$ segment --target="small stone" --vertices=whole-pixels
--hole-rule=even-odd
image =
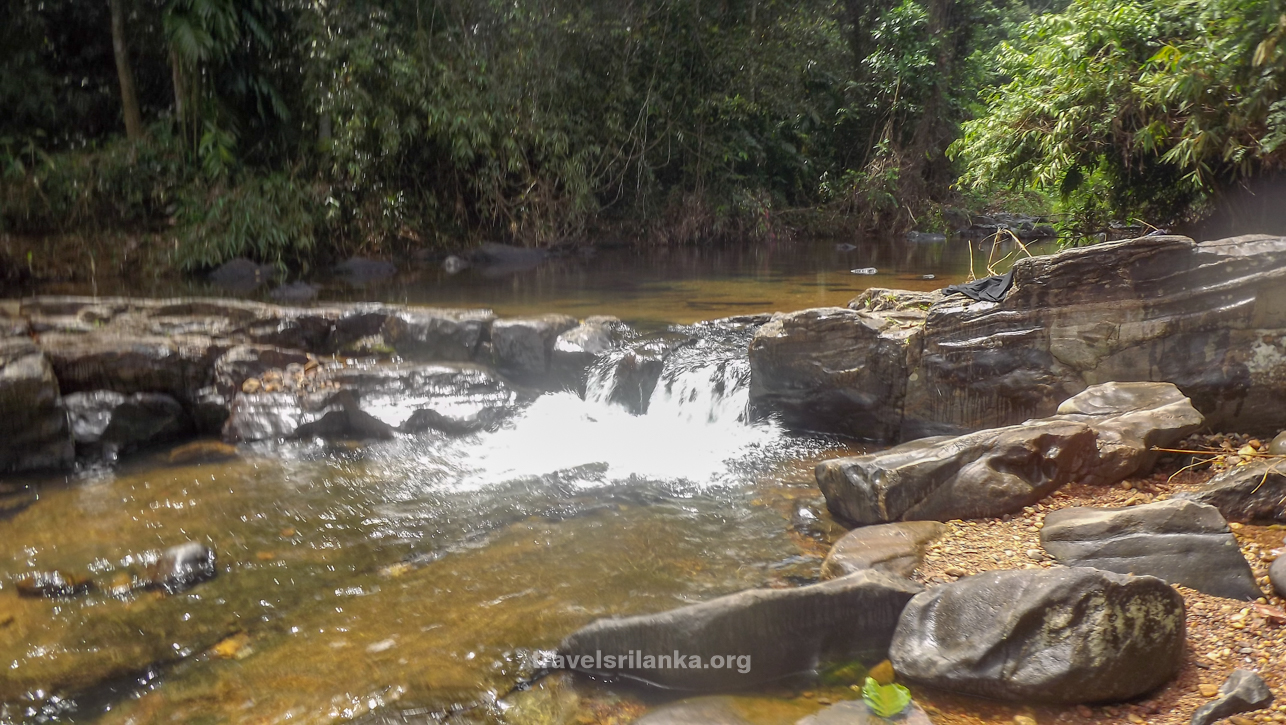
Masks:
[[[1092,719],[1094,714],[1093,711],[1090,707],[1083,705],[1079,705],[1075,708],[1079,716],[1086,719]]]
[[[262,385],[261,381],[256,378],[248,378],[243,383],[241,387],[242,391],[247,394],[253,394],[257,392],[261,389]]]
[[[1035,561],[1039,561],[1043,560],[1045,556],[1042,550],[1032,548],[1034,549],[1029,549],[1026,553],[1027,557]]]
[[[1218,686],[1210,683],[1203,683],[1198,685],[1198,690],[1203,697],[1212,698],[1218,695]]]
[[[1038,724],[1035,718],[1029,715],[1023,714],[1018,714],[1013,719],[1014,725],[1038,725]]]
[[[1135,725],[1140,725],[1145,722],[1144,718],[1135,713],[1128,713],[1127,716],[1127,721]]]
[[[967,575],[967,571],[962,568],[953,566],[945,569],[943,573],[949,576],[960,577]]]
[[[42,597],[47,598],[66,598],[85,593],[91,588],[92,584],[88,579],[79,576],[56,571],[37,572],[20,579],[15,583],[19,595],[23,597],[34,598]]]

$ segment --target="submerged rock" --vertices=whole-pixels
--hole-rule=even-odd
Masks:
[[[874,454],[824,461],[816,466],[816,478],[833,514],[861,525],[904,520],[937,520],[996,517],[1032,505],[1067,483],[1085,475],[1096,463],[1096,439],[1093,431],[1084,424],[1067,421],[1037,421],[950,438],[936,437],[910,442]]]
[[[792,589],[762,589],[750,590],[658,614],[614,619],[601,619],[569,636],[558,649],[569,668],[593,674],[620,676],[664,687],[685,690],[711,690],[752,686],[813,669],[823,663],[866,658],[872,661],[883,659],[903,606],[922,588],[916,583],[879,572],[866,571],[818,584]],[[703,667],[674,667],[674,654],[699,657]],[[623,663],[606,663],[595,654],[624,655],[633,652],[633,658]],[[715,656],[723,666],[713,666]]]
[[[184,465],[231,460],[240,456],[238,450],[235,446],[219,441],[195,441],[177,447],[170,451],[168,458],[169,463],[175,465]]]
[[[887,719],[877,716],[863,700],[846,700],[834,704],[798,721],[795,725],[886,725],[893,722],[899,725],[931,725],[932,721],[921,707],[913,702],[909,704],[905,710],[892,718]]]
[[[147,567],[142,578],[145,588],[163,590],[170,594],[174,594],[192,588],[198,584],[212,579],[217,575],[216,556],[213,550],[196,542],[189,542],[166,549],[161,553],[156,561]]]
[[[1195,490],[1176,494],[1175,498],[1185,499],[1213,506],[1227,519],[1240,522],[1261,521],[1286,522],[1286,470],[1281,461],[1253,461],[1245,465],[1234,467],[1218,474]]]
[[[1167,682],[1179,670],[1184,656],[1185,614],[1183,598],[1171,587],[1155,577],[1128,577],[1085,567],[1049,570],[998,571],[975,575],[923,592],[910,601],[901,618],[890,649],[890,659],[900,676],[929,686],[970,695],[1022,702],[1083,703],[1118,701],[1142,695]]]
[[[1179,584],[1216,596],[1252,601],[1262,596],[1254,576],[1227,524],[1214,507],[1182,500],[1166,501],[1118,509],[1068,508],[1049,513],[1040,534],[1043,547],[1062,564],[1089,567],[1118,573],[1154,576],[1172,584]]]
[[[20,596],[32,598],[68,598],[88,592],[92,587],[92,583],[86,578],[57,571],[37,572],[17,580],[14,585]]]
[[[63,409],[59,385],[52,366],[33,342],[25,337],[0,338],[0,472],[63,468],[70,465],[74,456],[74,446],[66,414]]]
[[[946,528],[942,523],[928,521],[914,521],[860,527],[849,532],[836,542],[822,564],[821,575],[823,579],[830,579],[868,569],[882,571],[898,576],[909,577],[921,561],[927,544],[942,535]]]
[[[1270,707],[1274,700],[1273,694],[1264,681],[1256,672],[1236,668],[1220,687],[1218,696],[1195,711],[1191,719],[1191,725],[1210,725],[1216,721],[1237,714]]]

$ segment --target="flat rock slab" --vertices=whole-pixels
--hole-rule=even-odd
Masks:
[[[1219,688],[1219,694],[1212,700],[1196,710],[1191,719],[1191,725],[1210,725],[1216,721],[1236,714],[1266,708],[1274,702],[1273,694],[1264,681],[1257,673],[1237,668]]]
[[[891,718],[881,718],[874,714],[863,700],[846,700],[827,707],[798,721],[795,725],[931,725],[931,721],[922,708],[913,702],[902,712]]]
[[[813,669],[828,662],[866,658],[873,661],[883,659],[903,608],[922,587],[908,580],[871,570],[795,589],[753,589],[659,614],[599,620],[567,637],[558,650],[568,668],[592,674],[624,677],[672,689],[705,691],[748,687]],[[724,667],[674,667],[676,652],[689,663],[694,655],[705,666],[716,656],[724,660]],[[634,660],[607,666],[598,654],[619,656],[633,653]],[[662,667],[662,656],[670,666]]]
[[[823,579],[830,579],[870,569],[886,572],[896,576],[909,577],[921,561],[927,544],[941,536],[946,527],[941,523],[930,521],[913,521],[860,527],[849,532],[837,541],[822,564],[821,575]]]
[[[1242,522],[1259,521],[1286,522],[1286,459],[1271,459],[1266,461],[1255,461],[1243,466],[1238,466],[1219,474],[1195,491],[1180,493],[1175,497],[1215,506],[1227,520]]]
[[[1252,601],[1263,595],[1255,581],[1255,577],[1227,523],[1213,506],[1178,499],[1124,508],[1069,508],[1048,513],[1040,535],[1043,547],[1058,561],[1069,566],[1091,567],[1118,573],[1154,576],[1172,584],[1180,584],[1215,596]]]
[[[1099,463],[1084,482],[1108,484],[1151,470],[1160,453],[1151,449],[1170,446],[1201,427],[1204,419],[1191,402],[1174,384],[1150,382],[1109,382],[1093,386],[1058,405],[1058,419],[1080,422],[1092,427],[1098,439]]]
[[[816,478],[833,514],[861,525],[904,520],[949,520],[1000,516],[1034,503],[1092,469],[1097,458],[1096,435],[1086,424],[1068,421],[1032,421],[1025,424],[978,432],[952,438],[933,437],[903,444],[878,453],[821,462],[816,468]]]
[[[1144,694],[1167,682],[1182,665],[1185,642],[1185,612],[1183,599],[1174,589],[1155,577],[1130,577],[1090,568],[986,572],[936,587],[914,597],[905,609],[891,644],[890,658],[898,675],[923,684],[964,694],[1021,702],[1077,703],[1118,701]]]

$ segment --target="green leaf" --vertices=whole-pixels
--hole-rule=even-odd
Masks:
[[[863,688],[863,699],[873,712],[881,718],[889,718],[902,712],[911,703],[911,696],[907,688],[897,684],[881,685],[873,678],[868,677]]]

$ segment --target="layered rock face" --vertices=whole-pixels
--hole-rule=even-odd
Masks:
[[[898,305],[855,301],[856,310],[818,309],[779,315],[762,329],[749,350],[755,377],[751,400],[759,414],[778,414],[789,425],[878,440],[905,440],[1011,425],[1033,417],[1053,415],[1060,402],[1096,384],[1112,381],[1160,381],[1173,382],[1215,429],[1233,423],[1242,428],[1286,426],[1286,238],[1255,236],[1200,243],[1180,236],[1155,236],[1082,248],[1015,263],[1013,287],[1001,303],[976,302],[955,294],[933,302],[926,311],[896,309]]]
[[[0,471],[67,467],[78,448],[82,455],[108,456],[195,433],[218,434],[231,442],[292,438],[379,438],[434,429],[452,436],[499,425],[524,395],[543,389],[582,388],[585,369],[625,343],[634,334],[617,320],[599,317],[582,324],[560,315],[502,320],[487,310],[450,310],[361,303],[300,308],[233,300],[40,297],[24,301],[14,315],[6,307],[0,347]]]

